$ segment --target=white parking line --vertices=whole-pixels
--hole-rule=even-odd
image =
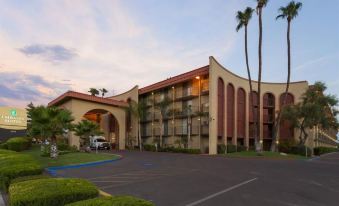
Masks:
[[[230,191],[242,186],[258,179],[259,178],[255,178],[245,181],[233,186],[226,189],[213,194],[208,196],[204,198],[194,202],[186,205],[187,206],[194,206],[206,201],[222,194]]]

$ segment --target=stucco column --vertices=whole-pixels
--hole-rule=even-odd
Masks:
[[[217,83],[217,77],[213,67],[213,60],[212,62],[210,57],[210,64],[209,83],[210,92],[209,95],[209,105],[210,103],[209,112],[209,153],[210,155],[217,154],[217,120],[216,122],[217,114],[217,105],[216,107],[217,99],[217,90],[218,92]]]

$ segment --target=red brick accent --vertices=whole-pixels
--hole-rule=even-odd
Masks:
[[[73,98],[76,99],[93,102],[103,104],[115,106],[120,107],[127,107],[128,105],[128,103],[123,101],[118,101],[116,100],[99,97],[86,94],[72,91],[68,91],[55,99],[49,103],[48,102],[48,106],[55,106],[60,105],[60,104]]]

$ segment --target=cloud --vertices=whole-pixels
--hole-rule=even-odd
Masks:
[[[64,46],[60,45],[49,45],[37,44],[33,44],[19,49],[19,51],[28,56],[37,56],[47,61],[53,62],[55,63],[56,62],[69,61],[77,56],[77,54],[74,49],[65,48]]]
[[[1,93],[0,101],[0,105],[17,106],[22,106],[26,105],[30,102],[36,102],[39,104],[44,103],[48,103],[52,97],[54,98],[61,93],[70,89],[69,86],[58,82],[50,82],[42,77],[37,75],[25,74],[17,72],[0,72],[0,95]]]

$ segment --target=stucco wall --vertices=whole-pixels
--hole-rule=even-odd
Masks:
[[[226,69],[221,65],[212,57],[210,57],[210,72],[209,79],[210,77],[209,85],[210,89],[209,102],[210,105],[209,110],[210,115],[209,138],[209,154],[217,154],[217,111],[218,107],[217,102],[217,86],[218,78],[220,78],[224,81],[225,89],[225,102],[225,111],[227,111],[227,91],[226,87],[230,82],[234,87],[236,96],[239,88],[243,88],[246,93],[246,133],[245,144],[248,145],[249,129],[248,118],[249,120],[249,106],[248,95],[250,90],[248,80],[234,74]],[[286,85],[285,83],[272,83],[262,82],[261,87],[261,102],[263,102],[263,97],[265,93],[272,93],[275,97],[275,111],[278,111],[280,106],[280,95],[284,93]],[[300,101],[301,95],[305,92],[308,87],[308,84],[305,80],[300,82],[291,82],[289,91],[294,97],[294,101],[296,102]],[[232,143],[235,144],[237,143],[236,136],[237,138],[237,115],[235,115],[234,121],[234,131]],[[257,92],[257,82],[253,81],[253,90]],[[227,115],[226,113],[224,121],[224,127],[227,128]],[[263,135],[263,127],[262,122],[260,123],[261,127],[261,138]],[[237,110],[237,103],[235,102],[234,107],[235,114]],[[261,122],[262,121],[263,111],[260,107]],[[223,137],[227,137],[227,129],[224,130],[225,133]],[[294,133],[296,138],[297,135],[297,131]],[[227,143],[226,138],[223,142]],[[237,100],[235,95],[235,101]]]

